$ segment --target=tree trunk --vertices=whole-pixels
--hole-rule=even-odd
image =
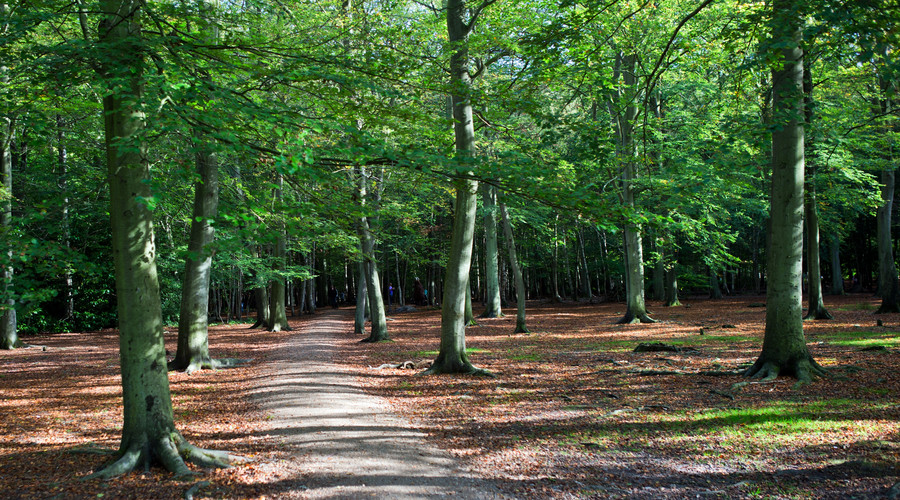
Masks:
[[[622,200],[627,212],[631,213],[635,211],[634,189],[633,183],[637,174],[635,162],[635,149],[633,133],[637,110],[635,94],[637,90],[637,77],[635,72],[638,58],[636,54],[624,55],[620,53],[616,59],[616,73],[621,72],[623,82],[615,101],[611,97],[608,104],[616,133],[617,147],[617,156],[622,165],[621,181],[622,191]],[[622,324],[639,322],[644,323],[655,322],[647,312],[644,297],[643,253],[640,226],[626,219],[624,230],[626,313],[617,323]]]
[[[767,298],[765,334],[761,355],[744,375],[758,378],[773,379],[780,375],[796,376],[800,382],[809,382],[812,376],[826,373],[813,359],[808,351],[803,331],[801,282],[802,258],[802,226],[804,159],[804,130],[802,122],[803,93],[802,89],[803,71],[802,52],[799,46],[801,38],[801,17],[797,14],[799,0],[773,0],[772,38],[781,55],[773,70],[772,179],[771,183]]]
[[[272,254],[273,269],[275,273],[275,279],[270,281],[269,306],[269,321],[266,326],[268,330],[274,332],[291,330],[286,315],[286,308],[285,279],[280,273],[285,269],[286,249],[286,242],[282,223],[279,228]],[[276,176],[275,199],[279,207],[283,201],[283,175],[279,172]]]
[[[368,303],[370,310],[370,334],[363,342],[376,342],[390,340],[386,324],[385,307],[382,294],[380,281],[375,258],[375,239],[371,232],[368,217],[364,216],[357,221],[357,234],[359,238],[366,277]],[[367,175],[364,167],[356,167],[354,170],[358,184],[358,201],[361,205],[365,205],[367,193]]]
[[[724,298],[723,297],[718,277],[717,272],[714,268],[710,267],[709,270],[709,275],[708,279],[710,292],[709,293],[709,298],[715,300]]]
[[[2,116],[0,120],[0,179],[2,183],[3,191],[0,196],[0,231],[11,234],[12,224],[12,156],[13,120],[8,116]],[[12,265],[13,253],[11,244],[6,255],[8,263],[2,266],[3,303],[0,307],[0,349],[13,349],[18,347],[22,344],[18,336],[14,292],[13,286],[14,270]],[[0,85],[6,87],[9,83],[8,69],[3,65],[0,69]],[[9,10],[8,4],[4,3],[0,7],[4,20],[8,18]],[[4,33],[8,27],[4,24]]]
[[[819,223],[816,203],[816,166],[814,158],[812,154],[804,156],[809,158],[806,170],[806,196],[804,202],[807,249],[806,258],[808,282],[808,310],[804,319],[820,320],[833,318],[824,305],[820,264]],[[812,94],[813,90],[812,74],[809,61],[805,61],[803,76],[804,106],[805,122],[808,126],[814,119]],[[806,151],[814,152],[812,138],[803,145]]]
[[[881,180],[882,186],[881,191],[883,204],[877,210],[877,235],[879,270],[879,291],[883,301],[876,314],[900,312],[900,284],[894,259],[891,232],[892,208],[893,204],[895,181],[895,172],[892,167],[881,171]]]
[[[553,301],[558,303],[563,301],[559,289],[559,257],[558,224],[559,216],[557,213],[554,219],[554,231],[551,268],[551,281]]]
[[[474,367],[468,359],[465,341],[465,307],[475,228],[478,182],[470,178],[460,178],[455,181],[456,201],[449,257],[444,281],[440,346],[438,355],[432,365],[424,374],[453,373],[487,373]],[[474,26],[465,22],[468,11],[465,0],[447,0],[447,23],[450,46],[453,51],[450,60],[451,85],[452,93],[451,98],[457,159],[463,166],[470,165],[475,151],[475,141],[471,94],[472,80],[469,70],[467,37]]]
[[[115,93],[103,97],[104,108],[112,241],[120,341],[120,363],[123,392],[124,420],[118,460],[88,477],[108,478],[124,474],[155,459],[178,477],[190,476],[185,459],[207,466],[226,466],[230,460],[227,454],[202,451],[189,444],[175,429],[166,362],[153,230],[152,213],[144,200],[150,198],[150,170],[144,145],[141,140],[145,117],[141,108],[144,63],[141,45],[140,14],[143,3],[132,0],[103,0],[100,6],[104,16],[100,26],[101,76]]]
[[[593,297],[592,289],[590,281],[590,275],[586,258],[584,239],[582,228],[579,228],[576,234],[576,239],[578,246],[578,256],[580,263],[580,267],[582,271],[581,276],[582,281],[581,284],[581,288],[582,292],[589,301],[591,301]]]
[[[671,262],[666,268],[665,273],[665,292],[664,307],[673,307],[681,305],[678,295],[677,274],[677,265],[675,262]]]
[[[842,295],[845,293],[844,288],[844,281],[841,267],[840,252],[840,240],[837,235],[833,235],[831,241],[830,247],[831,255],[832,279],[832,288],[831,293],[834,295]]]
[[[249,328],[252,329],[260,327],[265,327],[269,322],[269,316],[268,291],[266,286],[258,286],[254,291],[254,304],[257,310],[257,321]]]
[[[517,308],[517,312],[516,325],[514,333],[529,333],[526,324],[526,296],[524,279],[518,261],[513,233],[505,204],[501,202],[500,209],[503,229],[506,239],[509,255],[510,266],[514,277],[516,286]]]
[[[362,261],[358,263],[358,272],[359,276],[357,284],[355,317],[354,328],[354,333],[361,335],[365,333],[365,324],[367,316],[368,308],[367,281],[365,269],[365,265]]]
[[[497,188],[491,185],[485,184],[481,186],[484,214],[485,248],[485,265],[486,269],[485,286],[486,290],[485,303],[485,309],[481,316],[487,318],[503,317],[501,306],[498,255],[498,241],[496,217],[497,195]]]
[[[212,223],[217,214],[219,181],[217,157],[201,137],[200,148],[196,153],[196,165],[199,177],[194,186],[194,201],[187,258],[184,272],[180,310],[177,348],[175,358],[169,365],[170,369],[183,370],[189,373],[203,368],[212,369],[219,365],[210,357],[208,343],[208,305],[213,253],[209,248],[214,239],[215,228]]]

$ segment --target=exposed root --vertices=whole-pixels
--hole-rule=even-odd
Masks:
[[[820,308],[810,309],[807,314],[803,318],[803,320],[830,320],[835,318],[833,316],[825,307]]]
[[[517,325],[514,331],[514,334],[526,334],[531,333],[528,329],[524,324],[520,325],[517,324]]]
[[[208,481],[199,481],[188,489],[184,494],[183,497],[186,500],[194,500],[194,494],[198,492],[202,488],[208,487],[211,483]]]
[[[436,375],[445,374],[456,374],[488,377],[493,378],[498,377],[493,373],[484,369],[477,368],[467,361],[459,361],[454,363],[436,362],[427,369],[416,374],[418,376]]]
[[[634,314],[629,308],[621,319],[616,322],[616,324],[625,324],[648,323],[656,323],[657,321],[651,318],[647,312],[643,312],[638,314]]]
[[[375,335],[373,334],[359,342],[364,343],[376,343],[386,341],[391,341],[390,337],[386,334],[380,335]]]
[[[139,445],[132,445],[125,450],[117,460],[90,475],[86,476],[83,480],[108,479],[128,473],[142,466],[147,470],[152,462],[157,462],[175,475],[176,479],[185,479],[197,475],[187,467],[186,461],[207,468],[227,468],[233,465],[249,462],[250,459],[225,452],[201,449],[188,443],[178,432],[171,433]]]
[[[218,359],[207,357],[200,357],[192,360],[188,364],[178,363],[174,360],[168,364],[168,371],[182,371],[188,375],[201,370],[213,370],[233,368],[249,363],[253,359],[227,358],[222,358]]]
[[[742,375],[752,378],[759,379],[764,382],[773,381],[780,375],[794,376],[797,380],[797,386],[808,384],[812,382],[815,377],[828,378],[832,376],[810,356],[806,356],[783,364],[780,364],[770,360],[766,360],[761,357],[749,368]]]

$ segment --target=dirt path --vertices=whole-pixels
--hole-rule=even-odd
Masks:
[[[291,340],[283,356],[270,366],[258,393],[267,414],[271,416],[275,434],[282,436],[283,444],[294,454],[296,465],[303,475],[297,486],[306,498],[370,498],[415,499],[453,496],[470,499],[490,499],[503,498],[496,487],[473,476],[447,453],[426,442],[424,434],[407,421],[393,414],[382,399],[366,394],[357,387],[354,374],[348,373],[332,361],[337,352],[334,339],[353,330],[348,312],[328,310],[322,313],[316,321],[308,322]]]

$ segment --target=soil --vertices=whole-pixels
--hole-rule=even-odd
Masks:
[[[789,379],[744,385],[739,372],[759,355],[764,319],[764,297],[734,297],[716,301],[687,300],[688,307],[666,308],[651,303],[655,325],[614,325],[623,312],[622,304],[528,303],[529,334],[513,334],[515,316],[483,320],[466,331],[471,360],[497,377],[416,376],[438,353],[440,311],[424,309],[392,315],[388,325],[393,341],[366,345],[353,333],[350,308],[290,319],[294,332],[261,332],[240,324],[213,326],[209,336],[213,356],[254,360],[234,369],[170,375],[177,427],[194,445],[233,452],[253,459],[253,463],[224,470],[198,470],[193,481],[176,481],[162,469],[140,471],[109,481],[80,481],[110,458],[102,453],[117,449],[122,424],[116,331],[33,336],[24,340],[41,347],[0,352],[0,498],[183,498],[189,490],[194,498],[424,498],[454,493],[459,498],[761,498],[884,498],[900,479],[900,376],[900,314],[872,315],[878,302],[865,294],[825,298],[835,320],[806,322],[809,351],[833,376],[799,388]],[[640,343],[663,343],[679,349],[634,353]],[[406,361],[416,369],[381,367]],[[175,332],[168,332],[167,348],[175,350]]]

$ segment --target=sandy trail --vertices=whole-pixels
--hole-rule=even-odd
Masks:
[[[258,393],[267,414],[271,416],[274,430],[269,433],[280,435],[284,445],[295,457],[296,465],[304,476],[297,486],[306,498],[367,498],[420,499],[450,496],[470,499],[498,499],[504,497],[494,485],[477,478],[446,452],[428,443],[424,435],[409,422],[392,413],[384,400],[364,393],[355,382],[355,375],[344,370],[332,361],[337,354],[334,339],[351,331],[352,324],[346,311],[323,311],[316,320],[305,324],[291,340],[284,354],[266,370],[267,376]]]

